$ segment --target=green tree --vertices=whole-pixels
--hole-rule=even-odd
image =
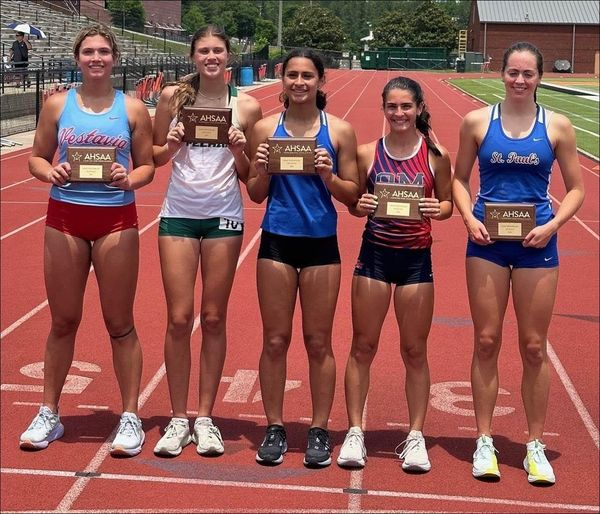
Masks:
[[[308,47],[326,50],[342,50],[346,36],[340,19],[332,14],[329,10],[320,7],[312,6],[307,6],[299,8],[293,18],[288,21],[283,31],[283,41],[286,46],[291,46]]]
[[[375,39],[369,46],[376,48],[387,47],[403,47],[409,42],[411,35],[411,31],[407,22],[407,18],[406,14],[400,11],[394,11],[385,15],[378,19],[373,27],[373,35]]]
[[[187,10],[183,12],[182,19],[182,25],[185,30],[191,34],[195,33],[198,29],[207,24],[202,12],[200,8],[196,5],[192,4]]]
[[[234,35],[241,39],[248,39],[253,38],[256,30],[256,21],[259,15],[259,11],[256,7],[245,2],[246,3],[240,3],[236,11],[236,16],[237,30]]]
[[[143,31],[145,19],[145,12],[141,0],[108,0],[106,4],[107,9],[111,14],[113,25],[139,31]]]
[[[438,3],[430,0],[427,0],[422,2],[416,10],[410,24],[411,34],[409,42],[411,46],[422,47],[443,47],[450,51],[457,48],[458,27],[451,17],[440,7]]]
[[[272,22],[265,19],[260,18],[256,20],[256,30],[254,36],[255,44],[257,48],[261,48],[266,44],[275,44],[277,36],[277,29],[276,25]]]
[[[229,11],[225,11],[210,19],[209,17],[208,22],[223,28],[228,36],[235,35],[237,32],[237,25],[236,18],[233,12]]]

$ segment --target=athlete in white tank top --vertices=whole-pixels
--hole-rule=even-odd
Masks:
[[[160,214],[161,217],[171,217],[197,219],[224,218],[237,222],[243,222],[243,213],[241,195],[232,152],[225,145],[215,145],[183,144],[172,159],[172,171],[167,191]],[[232,125],[241,130],[237,109],[237,91],[230,86],[230,97],[228,105],[232,110]],[[175,117],[171,123],[171,129],[179,122]]]

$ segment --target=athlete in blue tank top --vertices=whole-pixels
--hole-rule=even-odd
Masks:
[[[325,237],[336,234],[337,213],[331,199],[331,195],[320,176],[274,175],[270,179],[269,195],[266,212],[261,228],[271,233],[288,236],[317,237]],[[326,149],[333,162],[332,173],[337,174],[337,157],[330,138],[328,129],[327,116],[324,111],[320,111],[320,127],[316,137],[318,146]],[[275,132],[273,137],[290,137],[284,126],[285,111],[280,116]]]
[[[73,54],[82,78],[82,84],[64,94],[50,95],[41,110],[29,163],[30,173],[41,182],[52,185],[45,222],[44,245],[44,277],[52,322],[46,342],[44,358],[44,387],[42,405],[30,425],[20,436],[20,448],[41,449],[63,436],[65,430],[58,413],[60,397],[73,357],[82,315],[87,278],[93,265],[99,293],[102,316],[112,351],[112,360],[119,388],[122,414],[109,449],[112,455],[135,456],[141,452],[145,436],[137,410],[142,372],[142,348],[135,328],[133,309],[139,269],[139,238],[137,214],[133,191],[152,181],[155,170],[152,153],[152,123],[146,106],[139,100],[114,89],[112,82],[112,69],[120,57],[116,35],[105,25],[93,24],[80,29],[74,40]],[[110,184],[70,182],[73,170],[67,159],[67,147],[116,147],[116,161],[110,165]],[[91,340],[99,348],[106,346],[99,333],[94,333]]]
[[[125,169],[129,169],[129,159],[131,144],[131,133],[125,105],[125,97],[122,91],[116,90],[112,107],[108,111],[98,114],[85,111],[78,106],[76,97],[77,89],[70,89],[67,93],[65,105],[58,121],[58,140],[59,162],[67,162],[67,147],[72,146],[101,146],[116,147],[116,159]],[[68,182],[61,186],[53,185],[50,192],[51,198],[60,201],[84,205],[111,206],[126,205],[134,201],[134,192],[121,189],[102,182]]]
[[[473,318],[474,340],[471,368],[471,378],[477,434],[472,470],[473,477],[498,479],[501,475],[491,428],[500,381],[498,357],[502,346],[512,342],[503,339],[503,323],[511,294],[518,327],[516,332],[522,369],[521,393],[527,422],[523,465],[530,483],[553,484],[556,479],[552,466],[545,455],[545,445],[542,441],[549,397],[550,371],[547,344],[548,331],[557,290],[559,262],[557,232],[577,211],[583,202],[584,191],[574,129],[569,119],[562,114],[549,112],[537,104],[536,91],[541,83],[544,67],[541,52],[529,42],[517,42],[505,51],[502,61],[501,77],[506,95],[500,104],[467,112],[461,125],[453,182],[453,197],[467,230],[466,271],[470,310]],[[483,220],[484,202],[497,203],[531,203],[536,205],[536,226],[522,234],[522,240],[494,240]],[[553,213],[549,192],[550,174],[556,159],[567,192]],[[480,187],[473,209],[470,186],[470,178],[476,158],[479,163]]]
[[[480,176],[480,186],[474,208],[474,214],[479,220],[483,220],[483,203],[487,202],[510,203],[508,202],[531,203],[536,204],[536,225],[542,225],[553,217],[551,201],[548,191],[553,164],[555,157],[547,132],[548,114],[543,107],[537,105],[537,113],[533,127],[529,134],[521,138],[511,138],[504,132],[501,122],[501,107],[499,103],[492,107],[488,131],[483,140],[478,153]]]
[[[356,135],[348,122],[322,112],[326,106],[326,95],[321,89],[325,73],[324,63],[319,55],[308,49],[294,49],[282,62],[282,99],[285,111],[264,118],[256,123],[250,141],[251,167],[246,185],[250,199],[259,204],[268,198],[257,262],[257,284],[263,329],[263,345],[259,367],[263,403],[268,424],[265,437],[256,454],[258,463],[280,464],[287,449],[283,412],[287,353],[291,340],[296,298],[301,297],[302,329],[309,366],[312,408],[312,417],[308,434],[304,463],[308,466],[328,466],[331,462],[331,445],[327,429],[335,387],[335,361],[332,348],[332,328],[340,281],[340,256],[336,232],[337,217],[332,198],[349,207],[357,202],[359,183],[356,160]],[[316,137],[318,145],[314,153],[315,176],[268,174],[269,151],[268,137]]]

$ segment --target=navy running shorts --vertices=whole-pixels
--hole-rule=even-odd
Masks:
[[[419,249],[391,248],[375,244],[367,240],[363,239],[358,259],[354,271],[354,276],[361,276],[399,286],[420,283],[433,283],[431,252],[430,248]]]

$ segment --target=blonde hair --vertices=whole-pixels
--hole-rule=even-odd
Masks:
[[[118,59],[120,55],[120,51],[116,37],[113,31],[106,25],[99,23],[92,24],[81,29],[76,36],[73,45],[73,53],[76,59],[78,57],[80,48],[84,39],[88,37],[99,35],[105,38],[109,43],[111,47],[114,60]]]
[[[169,106],[174,113],[179,116],[183,106],[191,105],[195,102],[200,86],[200,77],[198,71],[183,77],[178,81],[174,83],[177,88],[170,100]],[[222,40],[225,45],[227,53],[231,56],[231,47],[229,38],[221,27],[213,25],[208,25],[201,28],[195,32],[192,38],[190,48],[190,57],[194,57],[195,45],[198,40],[204,37],[213,36]]]

